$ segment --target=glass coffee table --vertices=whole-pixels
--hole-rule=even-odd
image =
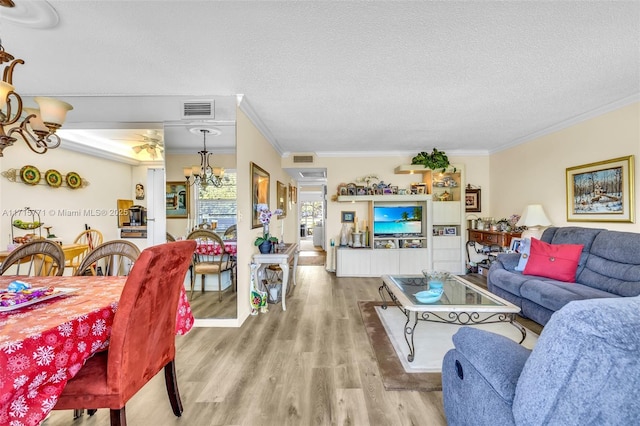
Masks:
[[[465,325],[471,325],[504,322],[509,323],[518,329],[522,335],[521,343],[526,339],[526,329],[516,321],[516,315],[520,312],[520,308],[501,298],[469,282],[458,276],[450,275],[443,283],[443,293],[439,300],[428,303],[419,302],[415,295],[419,292],[429,290],[428,280],[423,275],[382,275],[383,284],[378,289],[384,303],[382,308],[387,309],[385,293],[391,300],[404,314],[407,318],[404,329],[404,336],[409,348],[409,354],[407,358],[410,363],[414,360],[415,352],[413,337],[418,321],[424,321]]]

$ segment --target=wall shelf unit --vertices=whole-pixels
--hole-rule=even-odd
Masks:
[[[432,260],[434,269],[447,271],[456,274],[463,274],[466,270],[466,245],[464,240],[466,236],[465,197],[464,189],[466,185],[463,166],[457,165],[452,165],[444,171],[440,170],[431,170],[422,165],[400,165],[393,170],[397,174],[414,174],[421,180],[417,183],[424,183],[427,191],[433,198],[433,229],[433,255]]]
[[[421,208],[420,227],[420,232],[374,235],[374,229],[370,229],[369,246],[363,248],[337,247],[337,255],[336,276],[341,277],[376,277],[387,274],[420,274],[423,269],[431,269],[431,252],[432,226],[431,219],[432,197],[428,195],[363,195],[359,196],[338,196],[338,202],[368,202],[368,223],[374,224],[374,212],[376,208],[403,207],[419,206]]]
[[[397,174],[415,174],[417,179],[416,187],[425,188],[427,194],[338,196],[337,202],[368,202],[368,223],[373,224],[375,206],[408,205],[418,203],[423,206],[422,230],[420,234],[381,236],[373,236],[373,229],[370,230],[369,247],[363,248],[337,247],[337,255],[336,276],[341,277],[357,277],[380,276],[386,274],[420,274],[423,269],[447,271],[456,274],[464,274],[466,270],[466,245],[464,241],[466,236],[464,198],[465,179],[463,167],[455,165],[444,171],[428,169],[421,165],[400,165],[393,170]]]

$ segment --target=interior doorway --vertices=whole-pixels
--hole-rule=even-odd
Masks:
[[[299,244],[300,250],[299,265],[325,265],[326,259],[325,243],[326,199],[326,185],[323,184],[319,185],[299,185],[299,209],[298,213],[299,223]]]
[[[326,168],[313,167],[309,164],[304,164],[304,167],[284,168],[287,172],[297,183],[297,200],[296,207],[298,227],[297,240],[300,251],[298,265],[326,265],[326,239],[325,231],[327,204],[326,198],[327,188],[327,172]]]

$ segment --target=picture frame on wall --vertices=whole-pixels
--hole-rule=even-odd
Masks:
[[[344,223],[354,223],[355,219],[355,211],[342,211],[341,214],[341,222]]]
[[[252,208],[253,212],[252,217],[252,229],[255,228],[262,227],[262,224],[260,223],[258,209],[257,211],[258,204],[264,204],[269,205],[270,189],[270,174],[252,161],[250,165],[251,181],[251,187],[253,200],[252,201]]]
[[[567,221],[574,222],[626,222],[631,223],[635,222],[634,211],[633,189],[634,179],[634,155],[622,157],[566,168],[566,185]]]
[[[166,188],[165,192],[166,196],[166,216],[168,219],[187,218],[189,211],[190,193],[189,188],[184,181],[174,181],[170,182],[166,182]]]
[[[456,236],[457,234],[457,228],[455,227],[444,227],[443,230],[443,234],[446,236]]]
[[[413,194],[418,194],[422,195],[423,194],[427,194],[428,192],[427,188],[426,183],[419,182],[415,182],[410,184],[410,193]]]
[[[290,184],[289,187],[289,198],[292,204],[296,204],[297,202],[297,187]]]
[[[465,212],[481,212],[481,191],[479,188],[475,189],[468,187],[465,190]]]
[[[287,194],[287,186],[283,183],[277,180],[277,208],[282,210],[282,214],[278,217],[285,218],[287,213],[287,207],[288,203]]]

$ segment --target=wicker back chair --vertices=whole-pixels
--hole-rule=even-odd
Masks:
[[[11,266],[15,265],[15,270],[10,271],[12,275],[30,276],[62,276],[64,272],[65,256],[63,251],[59,244],[48,240],[36,240],[21,245],[12,251],[6,258],[0,266],[0,275],[4,275]]]
[[[133,264],[137,259],[140,254],[139,248],[134,244],[128,241],[122,240],[113,240],[104,243],[96,247],[85,256],[77,269],[75,275],[104,275],[113,276],[118,275],[123,276],[128,275]]]
[[[190,298],[192,297],[195,285],[195,275],[201,274],[201,291],[204,292],[205,284],[205,275],[217,275],[217,280],[219,297],[219,301],[222,301],[222,279],[221,274],[225,271],[231,271],[231,276],[233,276],[233,263],[230,253],[227,252],[222,238],[217,234],[209,230],[204,230],[198,229],[190,233],[187,237],[188,240],[197,240],[198,244],[190,270],[191,272],[191,287]]]

